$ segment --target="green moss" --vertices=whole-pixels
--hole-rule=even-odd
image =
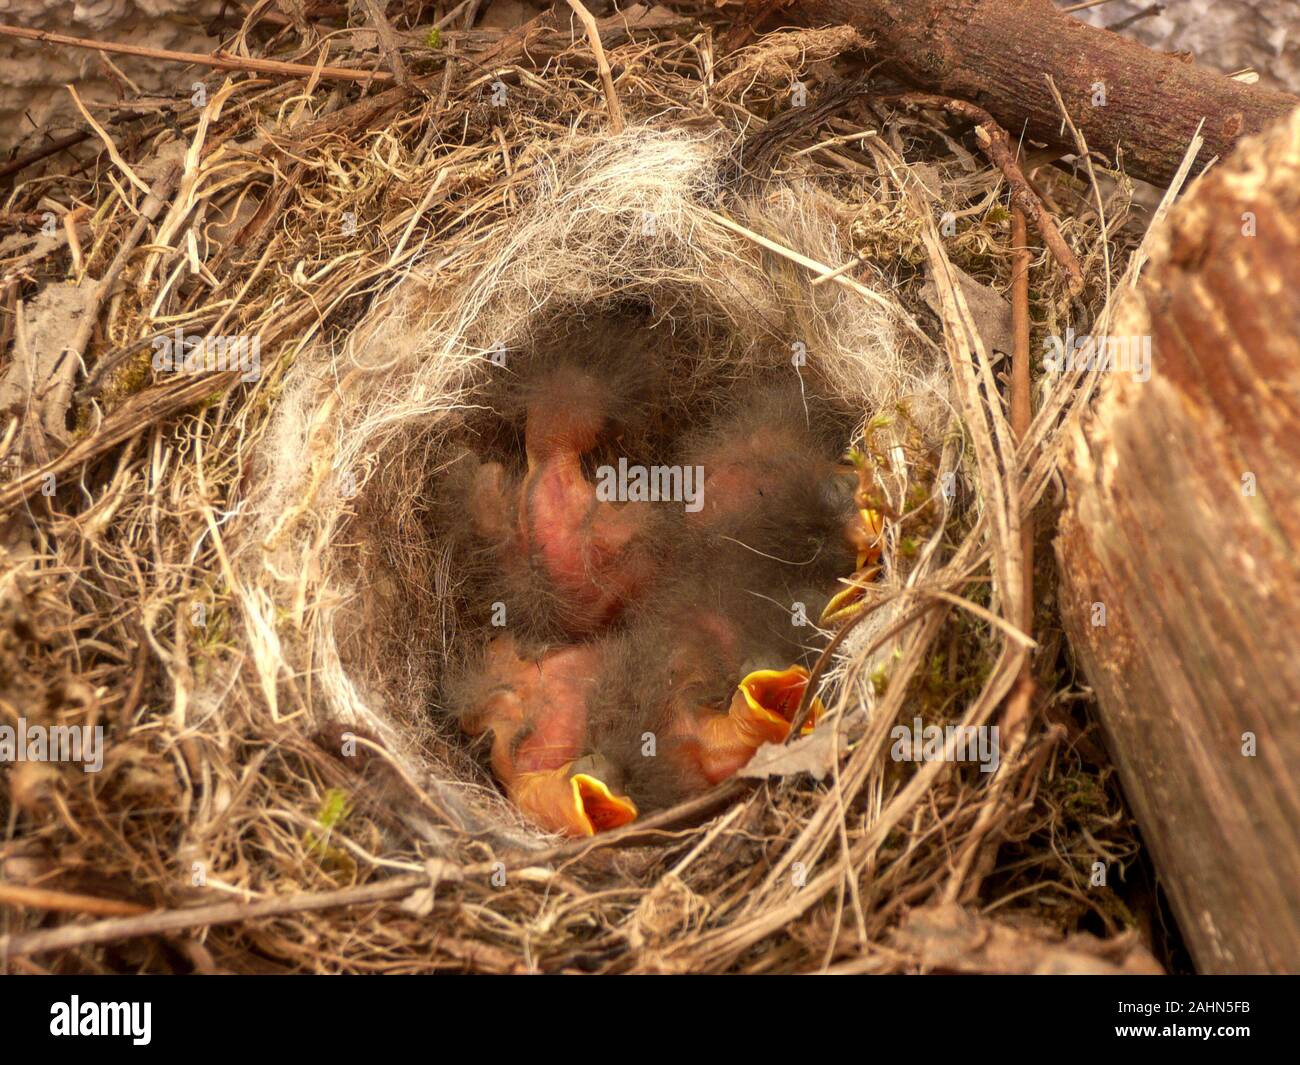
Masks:
[[[204,605],[205,611],[202,625],[196,623],[192,604],[184,620],[190,625],[192,650],[191,657],[196,678],[202,683],[208,679],[212,664],[231,643],[231,621],[228,609],[218,599],[215,593],[209,588],[206,592],[199,593],[191,603]]]
[[[326,792],[316,816],[317,823],[327,832],[331,830],[343,820],[352,809],[346,793],[342,789],[332,788]]]
[[[105,406],[112,411],[126,399],[142,391],[151,383],[153,352],[147,348],[126,360],[115,370],[109,373],[102,395]],[[93,423],[99,420],[99,415],[94,413],[90,405],[84,405],[76,414],[76,427],[78,431],[88,430]]]
[[[132,395],[140,391],[148,384],[152,367],[152,351],[146,348],[135,357],[127,361],[119,372],[114,382],[114,392],[123,397]]]
[[[424,43],[431,49],[437,50],[441,48],[443,44],[441,30],[435,26],[429,30],[424,39]]]
[[[348,815],[353,809],[346,793],[342,789],[332,788],[326,792],[315,817],[320,832],[309,830],[305,836],[308,853],[316,857],[322,869],[337,881],[345,881],[354,878],[357,863],[346,850],[332,845],[328,842],[330,834]]]
[[[881,697],[886,693],[889,679],[887,668],[882,664],[872,671],[869,679],[876,697]]]
[[[1069,817],[1084,821],[1103,816],[1109,812],[1110,802],[1101,778],[1096,775],[1083,772],[1074,772],[1062,778],[1060,792],[1063,812]]]
[[[925,683],[931,694],[943,691],[947,683],[947,663],[943,653],[935,653],[928,659],[925,677]]]

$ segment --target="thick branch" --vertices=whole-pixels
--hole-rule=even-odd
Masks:
[[[1111,157],[1121,150],[1127,173],[1163,185],[1173,176],[1201,117],[1206,118],[1201,164],[1214,155],[1227,156],[1241,136],[1259,132],[1300,104],[1296,96],[1246,84],[1065,16],[1047,0],[808,0],[799,7],[813,24],[848,23],[875,41],[876,50],[895,74],[925,90],[966,99],[984,108],[1016,137],[1024,128],[1033,139],[1072,149],[1045,77],[1051,75],[1090,146]]]

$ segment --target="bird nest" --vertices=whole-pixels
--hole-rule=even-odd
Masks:
[[[21,969],[768,971],[847,970],[1133,964],[1133,892],[1093,881],[1095,861],[1139,868],[1139,846],[1065,656],[1047,567],[1039,566],[1032,627],[1025,618],[1021,530],[1034,508],[1047,528],[1057,436],[1087,401],[1088,371],[1038,374],[1034,427],[1018,450],[1005,414],[1004,321],[1012,264],[1003,179],[937,114],[906,115],[845,78],[862,43],[850,31],[782,31],[728,54],[705,27],[639,9],[643,22],[618,34],[602,23],[613,80],[573,29],[404,42],[410,87],[324,92],[238,73],[208,78],[206,103],[109,131],[115,150],[19,183],[10,211],[70,210],[63,235],[7,255],[3,266],[27,307],[9,341],[15,363],[50,337],[90,325],[67,386],[43,391],[7,429],[1,647],[7,719],[104,727],[103,768],[21,762],[4,772],[4,880],[25,890],[30,908],[6,915],[8,964]],[[444,709],[447,668],[487,636],[465,613],[461,572],[435,506],[447,466],[483,425],[477,390],[496,363],[557,324],[628,315],[646,323],[685,421],[746,380],[787,378],[853,415],[842,445],[865,455],[884,526],[882,567],[846,622],[807,637],[823,650],[812,679],[827,712],[820,727],[707,795],[586,840],[548,838],[513,810]],[[1033,318],[1054,335],[1099,313],[1128,251],[1128,186],[1119,176],[1044,175],[1086,285],[1076,297],[1045,253],[1031,266]],[[996,771],[946,758],[898,759],[894,730],[918,719],[928,726],[999,726]],[[1016,931],[1015,949],[973,962],[995,920]],[[374,65],[362,33],[332,63]],[[92,294],[63,317],[51,292]]]

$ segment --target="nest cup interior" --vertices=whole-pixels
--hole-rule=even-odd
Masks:
[[[735,409],[755,388],[776,389],[803,397],[803,415],[827,458],[841,456],[861,432],[862,411],[829,390],[824,377],[797,357],[798,343],[771,335],[758,342],[728,335],[725,323],[700,317],[682,321],[658,315],[650,302],[621,300],[592,306],[570,306],[528,323],[513,347],[485,351],[457,410],[448,414],[436,446],[395,449],[401,460],[378,471],[353,501],[353,513],[339,533],[350,549],[355,597],[340,617],[339,655],[346,669],[382,697],[385,681],[366,665],[386,661],[385,674],[402,678],[424,697],[399,716],[401,730],[418,738],[419,756],[444,783],[464,782],[468,805],[484,807],[485,817],[517,820],[499,801],[486,762],[487,738],[468,739],[458,727],[458,700],[465,676],[476,668],[489,641],[507,632],[534,650],[570,642],[543,605],[512,602],[507,613],[492,575],[499,561],[466,519],[467,467],[493,461],[517,476],[526,468],[524,427],[529,380],[560,363],[621,379],[612,385],[621,399],[610,429],[582,460],[588,477],[623,460],[648,467],[678,463],[683,443],[699,436],[719,413]],[[808,652],[821,648],[824,634],[808,628]],[[681,500],[664,500],[662,506],[682,508]],[[621,618],[603,631],[620,631]],[[413,496],[401,487],[420,485]],[[390,664],[405,656],[398,671]]]
[[[348,728],[374,739],[424,793],[439,792],[440,814],[452,834],[520,824],[443,710],[446,676],[481,638],[482,610],[439,504],[445,483],[468,448],[517,463],[520,450],[518,412],[493,409],[491,384],[534,352],[577,338],[591,350],[593,336],[655,352],[657,414],[642,426],[651,448],[701,423],[751,381],[787,380],[821,402],[840,427],[839,448],[881,412],[907,411],[895,428],[929,449],[948,418],[946,371],[937,353],[903,328],[894,305],[834,283],[816,287],[810,270],[771,253],[718,220],[727,166],[726,146],[717,139],[641,127],[614,138],[572,138],[543,162],[513,225],[498,228],[434,285],[416,270],[377,301],[340,351],[322,344],[303,351],[287,377],[248,477],[246,520],[230,532],[251,663],[274,720],[288,699],[321,729]],[[765,186],[761,199],[728,196],[727,214],[822,263],[840,263],[855,253],[839,203],[813,184]],[[861,635],[890,618],[881,610]]]

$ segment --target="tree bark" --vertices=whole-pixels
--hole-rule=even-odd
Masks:
[[[1064,470],[1069,503],[1056,543],[1063,617],[1076,654],[1097,694],[1101,718],[1124,786],[1197,965],[1209,972],[1300,972],[1300,483],[1300,134],[1300,110],[1262,137],[1246,140],[1172,211],[1142,282],[1118,307],[1113,336],[1151,337],[1151,376],[1107,373],[1093,413],[1068,441]]]
[[[1022,130],[1043,143],[1074,149],[1045,78],[1050,74],[1090,147],[1112,159],[1121,151],[1126,172],[1163,186],[1173,177],[1202,116],[1206,119],[1201,164],[1214,155],[1227,156],[1241,136],[1260,132],[1300,104],[1296,96],[1240,82],[1062,14],[1047,0],[807,0],[795,6],[814,24],[848,23],[875,41],[875,50],[895,75],[926,90],[968,100],[986,109],[1016,138]]]

